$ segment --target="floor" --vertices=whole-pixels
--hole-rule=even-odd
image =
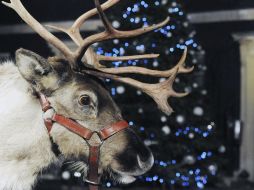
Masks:
[[[85,187],[75,186],[68,184],[64,184],[60,181],[46,181],[48,182],[39,183],[35,189],[33,190],[89,190]],[[249,182],[245,181],[240,181],[232,183],[230,187],[225,187],[209,188],[203,189],[206,190],[254,190],[254,183]],[[105,188],[105,190],[149,190],[149,188],[128,188],[124,187],[126,188]],[[159,188],[157,189],[153,187],[152,186],[151,190],[179,190],[177,189],[163,189]],[[196,190],[194,189],[189,189],[192,190]]]
[[[46,187],[41,187],[34,189],[37,190],[88,190],[87,188],[74,186],[70,187],[71,186],[56,186],[52,187],[46,186],[48,187],[44,186]],[[221,188],[207,188],[203,190],[254,190],[254,186],[250,187],[237,187],[233,188],[235,187]],[[133,189],[135,188],[128,189],[124,188],[125,189],[113,188],[105,188],[105,190],[150,190],[146,188],[145,189],[143,188],[137,188]],[[152,188],[151,190],[162,190],[160,189],[156,189]],[[175,189],[173,190],[177,190],[179,189]],[[166,189],[169,190],[171,189]],[[104,190],[104,188],[102,189]],[[192,188],[191,190],[193,190]]]

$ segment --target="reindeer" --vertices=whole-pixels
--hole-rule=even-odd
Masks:
[[[79,160],[78,169],[84,171],[84,175],[87,173],[91,146],[90,142],[97,144],[105,127],[120,122],[123,128],[119,129],[106,140],[100,144],[100,157],[96,157],[98,173],[99,176],[107,172],[117,182],[126,184],[135,181],[135,176],[142,175],[152,167],[154,159],[150,150],[141,141],[131,128],[127,128],[127,124],[123,120],[121,112],[99,80],[106,78],[128,84],[143,91],[154,99],[160,110],[169,115],[173,110],[168,103],[168,97],[184,97],[187,93],[176,93],[172,87],[177,73],[190,73],[194,68],[184,68],[187,51],[186,50],[178,64],[174,68],[164,71],[158,71],[134,66],[130,67],[108,68],[102,65],[100,61],[119,61],[158,57],[160,55],[152,54],[116,57],[98,56],[90,46],[95,43],[118,38],[128,38],[137,36],[162,27],[168,23],[169,18],[156,25],[129,31],[120,31],[113,28],[105,15],[104,11],[119,2],[121,0],[109,0],[101,5],[98,0],[94,0],[96,8],[89,11],[80,16],[69,29],[55,26],[46,26],[65,33],[77,44],[77,50],[71,51],[61,40],[51,33],[34,18],[29,13],[22,4],[20,0],[10,0],[10,2],[3,1],[2,3],[13,10],[35,31],[44,39],[60,51],[63,56],[44,58],[30,50],[20,49],[16,51],[15,62],[9,61],[2,63],[0,67],[0,176],[0,190],[31,190],[36,181],[37,177],[43,169],[48,167],[59,160],[59,154],[66,159],[72,159]],[[105,31],[90,36],[83,39],[80,32],[80,28],[85,21],[98,13],[105,27]],[[131,78],[120,76],[127,73],[146,75],[153,77],[166,77],[166,81],[156,84],[147,84]],[[56,117],[56,113],[64,118],[68,124],[53,121],[52,116]],[[42,112],[40,102],[45,106]],[[58,153],[51,147],[57,147]],[[76,128],[70,128],[72,123]]]

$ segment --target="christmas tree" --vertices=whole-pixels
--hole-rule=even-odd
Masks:
[[[155,164],[152,170],[144,176],[139,178],[138,182],[133,185],[160,185],[165,188],[170,187],[187,188],[203,188],[207,185],[212,185],[216,182],[220,165],[217,160],[220,155],[225,152],[225,147],[220,145],[216,131],[216,127],[209,107],[209,96],[205,84],[205,74],[207,69],[204,63],[205,52],[202,48],[195,40],[196,33],[194,29],[187,20],[187,16],[180,2],[173,0],[156,0],[152,1],[138,0],[124,1],[112,8],[107,13],[115,28],[123,30],[130,30],[160,22],[169,15],[170,19],[169,24],[162,28],[138,38],[133,39],[115,40],[95,45],[98,54],[110,56],[119,56],[149,53],[158,53],[162,55],[157,59],[131,60],[124,62],[105,63],[104,65],[111,67],[117,67],[134,65],[159,70],[166,70],[175,66],[181,57],[186,47],[188,48],[188,54],[186,62],[187,67],[195,66],[194,72],[187,74],[181,74],[176,77],[174,88],[177,92],[188,92],[191,94],[181,99],[171,98],[169,101],[175,111],[172,115],[168,116],[159,111],[151,98],[134,88],[107,80],[107,85],[111,90],[111,94],[123,112],[124,118],[130,121],[130,125],[137,131],[147,145],[152,149],[155,159]],[[158,79],[149,79],[141,77],[137,79],[151,83],[158,83]],[[164,81],[164,78],[160,78],[159,82]],[[109,181],[106,186],[112,186]]]

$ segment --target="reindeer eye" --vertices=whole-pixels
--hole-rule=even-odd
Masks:
[[[83,106],[87,106],[91,104],[91,98],[87,95],[82,95],[79,99],[79,104]]]

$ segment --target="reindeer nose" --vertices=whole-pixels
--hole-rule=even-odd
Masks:
[[[138,164],[140,168],[141,169],[145,172],[144,173],[151,169],[154,163],[154,158],[152,153],[150,152],[149,156],[143,157],[139,155],[137,155],[137,158]]]

